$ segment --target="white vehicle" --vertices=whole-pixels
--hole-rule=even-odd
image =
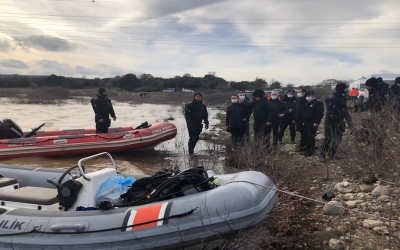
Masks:
[[[171,93],[175,92],[175,88],[169,88],[162,91],[164,93]]]
[[[371,77],[373,77],[377,78],[381,77],[385,83],[388,83],[389,85],[393,85],[396,78],[399,77],[400,77],[400,74],[372,74]]]
[[[367,78],[363,77],[359,79],[351,83],[350,83],[349,87],[349,91],[354,88],[358,89],[359,93],[358,98],[363,97],[367,97],[365,82],[366,82]]]
[[[195,92],[193,90],[182,88],[182,92],[188,92],[190,93]]]

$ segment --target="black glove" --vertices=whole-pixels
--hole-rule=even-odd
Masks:
[[[209,124],[207,122],[205,125],[205,126],[206,131],[209,127]]]

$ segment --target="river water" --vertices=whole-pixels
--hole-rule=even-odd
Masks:
[[[161,143],[153,150],[144,150],[119,153],[114,153],[113,157],[120,171],[132,174],[151,174],[163,168],[175,168],[183,169],[188,167],[202,165],[209,169],[213,169],[221,174],[224,159],[221,154],[222,146],[212,143],[207,140],[200,140],[195,150],[195,156],[191,157],[187,154],[187,145],[188,135],[186,125],[181,106],[145,104],[133,104],[117,102],[112,102],[118,120],[112,122],[111,127],[131,126],[135,127],[146,121],[150,123],[170,118],[172,123],[176,125],[178,133],[174,139]],[[71,129],[94,127],[94,115],[91,104],[87,101],[70,100],[61,105],[15,104],[6,98],[0,98],[0,119],[10,118],[18,124],[24,132],[45,123],[41,130]],[[33,157],[19,158],[0,161],[1,164],[29,165],[57,168],[66,168],[76,164],[78,160],[85,156],[57,157],[46,158],[48,157]],[[218,139],[218,130],[213,126],[220,122],[216,117],[220,111],[209,107],[210,130],[203,132],[203,137]],[[85,164],[89,169],[105,166],[108,162],[105,158],[99,158]]]

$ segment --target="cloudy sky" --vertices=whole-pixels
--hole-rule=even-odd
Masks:
[[[400,1],[388,0],[361,0],[357,1],[339,0],[121,0],[2,0],[0,12],[0,74],[27,74],[44,75],[53,74],[69,76],[108,77],[130,73],[149,73],[155,76],[168,77],[189,73],[195,76],[203,76],[212,70],[219,76],[231,81],[252,80],[257,77],[269,80],[276,79],[284,83],[303,84],[315,84],[325,79],[355,79],[377,73],[400,73]]]

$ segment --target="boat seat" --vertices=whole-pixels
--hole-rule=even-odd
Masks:
[[[21,188],[2,193],[0,193],[0,197],[1,205],[4,205],[6,201],[11,202],[26,203],[30,204],[43,205],[45,206],[52,205],[59,202],[57,196],[58,194],[57,189],[38,187],[27,186]]]

